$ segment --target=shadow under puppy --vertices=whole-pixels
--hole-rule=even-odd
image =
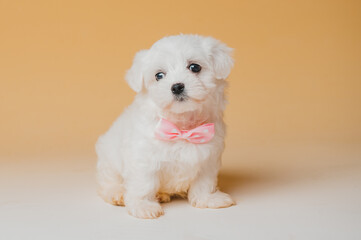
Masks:
[[[223,113],[226,103],[224,92],[226,85],[225,80],[228,76],[233,65],[231,55],[232,49],[214,38],[195,35],[179,35],[166,37],[158,41],[149,50],[142,50],[136,54],[131,69],[127,72],[126,79],[130,86],[137,94],[133,102],[118,118],[107,132],[99,138],[96,144],[96,150],[98,157],[97,170],[98,192],[105,201],[117,205],[125,205],[130,215],[140,218],[156,218],[164,213],[159,202],[168,202],[174,195],[188,196],[188,200],[194,207],[203,208],[219,208],[232,206],[234,202],[228,194],[222,192],[217,189],[217,175],[221,165],[221,156],[224,148],[225,126],[223,119]]]

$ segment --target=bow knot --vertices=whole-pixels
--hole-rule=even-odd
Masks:
[[[190,130],[180,130],[172,123],[162,118],[161,118],[156,128],[155,135],[157,139],[168,141],[183,139],[187,140],[189,142],[198,144],[203,143],[209,142],[214,136],[214,123],[204,124],[200,126]]]

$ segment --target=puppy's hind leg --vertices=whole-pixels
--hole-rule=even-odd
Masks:
[[[167,193],[162,192],[158,192],[156,195],[156,199],[157,199],[159,203],[167,203],[171,201],[171,195]]]
[[[123,179],[120,174],[113,170],[110,166],[98,165],[97,170],[98,193],[103,199],[105,201],[111,204],[120,206],[124,206],[124,193],[125,191],[123,183]]]

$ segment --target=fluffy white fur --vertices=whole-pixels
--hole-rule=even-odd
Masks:
[[[201,208],[219,208],[231,206],[234,202],[228,194],[222,192],[217,189],[217,176],[221,163],[221,157],[224,147],[225,125],[223,121],[223,113],[226,103],[224,92],[226,84],[225,80],[229,74],[234,62],[230,55],[233,50],[214,38],[195,35],[178,35],[166,37],[158,41],[148,50],[142,50],[136,54],[132,67],[127,73],[126,80],[130,86],[137,94],[133,102],[114,123],[108,131],[100,137],[96,145],[96,151],[98,156],[97,175],[100,196],[107,202],[117,205],[125,205],[130,214],[139,218],[156,218],[164,213],[159,202],[168,202],[172,196],[188,196],[188,200],[193,206]],[[215,136],[210,142],[202,144],[193,144],[184,140],[170,141],[161,141],[154,137],[155,128],[161,116],[177,125],[181,129],[191,129],[205,123],[215,123]],[[183,83],[188,100],[183,101],[176,101],[170,87],[176,83]],[[188,66],[193,63],[199,64],[202,68],[198,74],[189,70]],[[166,74],[164,78],[156,82],[155,75],[158,71]]]

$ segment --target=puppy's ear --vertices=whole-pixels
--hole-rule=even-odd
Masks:
[[[211,54],[211,59],[213,66],[214,71],[216,79],[226,79],[230,73],[231,70],[233,66],[233,60],[232,55],[233,49],[228,47],[228,46],[221,42],[215,39],[209,37],[208,39],[208,43],[211,48],[210,50]]]
[[[143,76],[143,72],[145,57],[147,53],[148,50],[142,50],[138,52],[137,52],[134,58],[132,66],[127,72],[125,78],[130,87],[137,93],[141,91],[143,87],[144,81]]]

